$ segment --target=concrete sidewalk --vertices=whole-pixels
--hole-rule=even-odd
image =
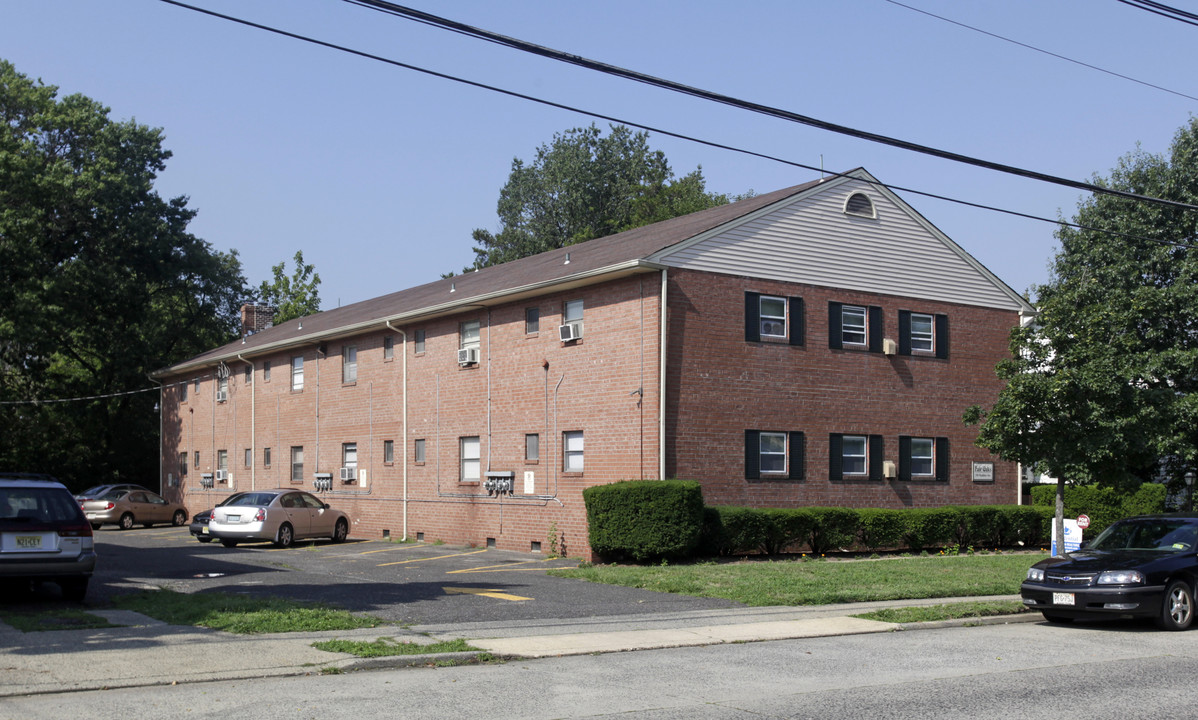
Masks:
[[[89,611],[123,627],[22,633],[0,622],[0,697],[88,690],[295,675],[469,661],[477,652],[365,658],[313,649],[313,642],[332,639],[374,640],[383,637],[423,644],[460,638],[493,655],[506,658],[554,656],[885,632],[910,629],[1040,620],[1039,614],[904,625],[858,619],[854,615],[888,607],[906,607],[983,600],[1012,600],[1019,596],[912,600],[827,606],[751,608],[521,622],[498,626],[493,623],[406,627],[387,626],[345,631],[256,635],[240,635],[194,627],[170,626],[130,611],[108,610]]]

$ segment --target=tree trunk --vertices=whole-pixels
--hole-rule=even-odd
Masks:
[[[1055,556],[1062,556],[1065,554],[1064,531],[1064,496],[1065,480],[1063,476],[1057,478],[1057,483],[1055,501],[1054,531],[1057,542]]]

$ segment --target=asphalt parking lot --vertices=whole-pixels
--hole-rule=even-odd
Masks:
[[[87,595],[86,605],[105,605],[113,595],[160,587],[196,594],[215,591],[261,594],[336,605],[352,612],[370,614],[393,624],[436,624],[519,621],[655,613],[739,607],[730,601],[667,594],[547,576],[547,569],[577,566],[576,561],[501,550],[351,538],[340,545],[328,541],[302,542],[283,550],[266,543],[225,548],[218,543],[199,543],[185,527],[136,528],[124,531],[106,526],[95,533],[99,564]],[[3,598],[4,605],[42,604],[57,597],[57,588],[44,584],[31,596]]]

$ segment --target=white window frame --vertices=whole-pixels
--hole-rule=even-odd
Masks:
[[[291,460],[291,466],[290,477],[292,483],[303,483],[304,465],[304,450],[303,446],[293,446],[290,448]]]
[[[291,359],[291,391],[301,391],[304,386],[304,359],[302,355],[300,356],[293,356]]]
[[[383,357],[384,361],[394,360],[394,338],[389,335],[383,338]]]
[[[909,342],[912,351],[931,353],[935,351],[935,318],[932,314],[911,312],[910,319]],[[917,331],[917,323],[926,325],[926,330],[921,328]]]
[[[936,474],[935,449],[936,444],[935,438],[913,437],[910,440],[910,461],[911,477],[916,478],[934,478]],[[921,453],[920,449],[926,449],[926,453]]]
[[[387,464],[394,464],[394,441],[389,439],[384,441],[383,446],[383,461]]]
[[[419,464],[423,464],[426,462],[427,452],[427,446],[426,439],[422,438],[414,439],[413,454],[413,462]]]
[[[358,450],[356,442],[342,443],[342,467],[351,468],[356,470],[358,465]]]
[[[271,369],[272,365],[270,360],[265,360],[263,363],[263,381],[269,383],[271,378]]]
[[[228,399],[228,376],[218,377],[217,384],[217,393],[218,401],[223,402],[226,400],[220,400],[220,398]]]
[[[481,441],[479,436],[464,436],[459,438],[459,483],[478,483],[481,479]]]
[[[425,329],[416,329],[414,332],[413,353],[418,354],[426,353],[426,348],[427,334]]]
[[[252,448],[246,448],[244,452],[244,467],[251,468],[253,463]]]
[[[526,462],[534,462],[539,460],[539,434],[533,433],[525,434],[525,456],[524,458]]]
[[[869,469],[869,437],[864,435],[846,435],[842,435],[841,458],[843,476],[867,476]],[[850,452],[852,451],[859,442],[860,452]]]
[[[562,435],[563,472],[576,472],[580,473],[584,471],[584,452],[585,444],[583,431],[564,431]]]
[[[271,447],[263,447],[263,466],[267,468],[271,467],[272,463],[272,454]]]
[[[868,345],[868,310],[865,306],[841,305],[841,337],[843,345],[864,346]]]
[[[475,348],[480,347],[481,341],[481,323],[478,319],[477,320],[464,321],[459,324],[459,349]]]
[[[787,335],[787,321],[788,305],[787,298],[775,296],[762,295],[758,298],[759,304],[758,311],[759,315],[760,337],[776,338],[785,339]],[[766,303],[781,304],[781,314],[766,311]]]
[[[357,358],[357,348],[353,345],[344,345],[342,348],[342,384],[356,383],[357,379],[357,371],[358,367]]]
[[[787,470],[788,446],[788,434],[783,432],[764,432],[759,432],[759,465],[758,469],[761,474],[785,474]]]
[[[578,326],[581,331],[583,329],[584,313],[584,300],[579,299],[565,301],[563,308],[563,324],[574,324]]]

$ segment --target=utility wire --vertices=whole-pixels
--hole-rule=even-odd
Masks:
[[[1122,3],[1138,9],[1140,9],[1188,24],[1198,26],[1198,14],[1187,12],[1158,2],[1154,2],[1150,0],[1118,0]]]
[[[894,138],[821,120],[815,118],[701,89],[538,45],[460,23],[382,0],[343,0],[349,3],[432,25],[554,60],[745,110],[873,142],[1005,173],[1100,194],[1112,195],[1190,210],[1198,210],[1198,206],[1114,189],[982,159]],[[161,1],[182,5],[174,0]]]
[[[889,3],[969,30],[1062,60],[1090,69],[1188,99],[1198,101],[1197,97],[1157,85],[1077,60],[973,26],[894,0],[883,0]]]
[[[174,0],[159,0],[162,2],[247,26],[432,76],[558,109],[640,129],[649,132],[722,150],[738,153],[836,177],[848,177],[847,173],[840,173],[758,152],[698,138],[613,116],[575,107],[462,78],[290,32],[190,5]],[[1077,224],[1059,219],[1052,219],[1013,210],[983,204],[882,182],[874,181],[872,185],[898,191],[1060,226],[1102,233],[1126,239],[1187,248],[1198,248],[1187,242],[1162,240]],[[1140,199],[1138,195],[1129,199]]]

